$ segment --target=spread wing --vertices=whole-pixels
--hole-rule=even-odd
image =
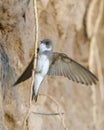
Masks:
[[[26,80],[32,76],[33,65],[34,57],[35,56],[33,56],[29,64],[21,75],[13,85],[14,86]],[[37,54],[39,52],[39,48],[37,48]]]
[[[70,58],[66,55],[62,53],[56,53],[56,51],[53,55],[52,63],[51,63],[48,73],[48,75],[55,76],[64,76],[71,80],[75,81],[76,82],[88,85],[92,85],[92,83],[96,84],[97,80],[98,80],[96,76],[94,74],[84,67]]]
[[[26,80],[31,77],[33,68],[33,66],[34,56],[25,70],[17,80],[13,85],[14,86]]]

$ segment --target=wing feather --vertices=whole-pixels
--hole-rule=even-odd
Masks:
[[[81,79],[78,81],[82,83],[82,84],[85,83],[87,86],[88,82],[88,81],[86,77],[86,73],[85,75],[83,71],[82,73],[83,69],[79,66],[79,68],[75,65],[77,64],[73,64],[72,67],[73,71],[74,70],[76,76],[77,74],[77,77]],[[83,82],[83,81],[84,81],[84,82]]]
[[[33,68],[33,65],[34,57],[33,57],[29,64],[26,68],[25,70],[17,80],[13,85],[14,86],[26,80],[31,77]]]
[[[88,85],[92,85],[92,83],[96,84],[97,80],[98,80],[96,76],[91,72],[87,69],[75,61],[70,58],[66,55],[62,53],[57,53],[55,52],[52,57],[52,59],[53,57],[52,62],[49,69],[48,74],[49,75],[64,76],[71,80],[75,81],[76,82]]]

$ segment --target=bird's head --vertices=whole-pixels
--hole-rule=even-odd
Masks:
[[[48,51],[52,51],[53,49],[53,44],[51,40],[49,39],[45,39],[41,41],[40,40],[39,51],[41,52]]]

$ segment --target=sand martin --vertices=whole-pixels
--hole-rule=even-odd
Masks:
[[[68,78],[70,80],[75,81],[75,82],[84,84],[89,85],[96,84],[97,80],[98,80],[96,76],[91,72],[87,69],[72,59],[67,56],[67,55],[63,53],[53,52],[53,44],[51,40],[49,39],[45,39],[40,42],[40,44],[38,50],[37,65],[35,73],[35,82],[33,88],[33,92],[32,99],[36,99],[34,100],[37,101],[38,94],[40,86],[46,75],[53,76],[64,76]],[[33,68],[33,63],[34,59],[33,57],[31,61],[25,70],[15,83],[14,85],[16,85],[26,80],[31,77]]]

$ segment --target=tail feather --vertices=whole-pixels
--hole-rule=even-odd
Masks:
[[[32,100],[36,100],[34,101],[37,102],[38,95],[35,95],[33,91],[32,96]]]

